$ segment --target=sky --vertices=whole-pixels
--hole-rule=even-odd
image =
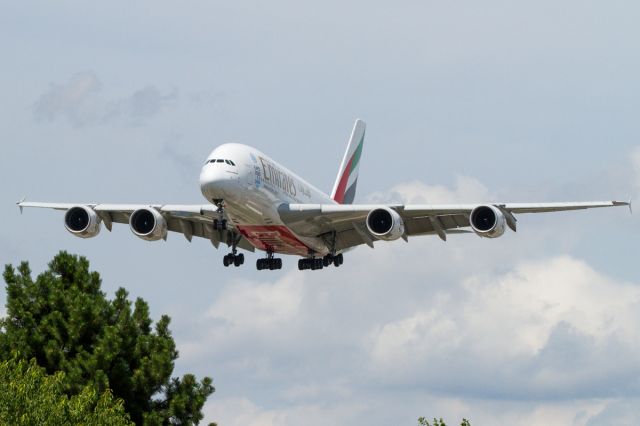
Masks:
[[[446,243],[432,236],[359,248],[345,255],[344,266],[321,271],[297,271],[295,259],[286,257],[281,271],[255,271],[253,253],[242,268],[223,268],[224,249],[217,250],[208,242],[171,234],[167,242],[143,242],[121,225],[90,240],[75,238],[64,229],[61,212],[29,210],[21,216],[14,203],[26,195],[31,201],[135,203],[205,203],[198,186],[199,170],[208,153],[225,141],[253,145],[327,192],[331,189],[354,119],[368,122],[356,201],[418,203],[576,201],[640,198],[640,56],[638,52],[640,4],[630,1],[415,1],[185,1],[94,2],[0,1],[0,264],[29,261],[37,274],[60,249],[86,256],[103,278],[103,288],[111,298],[120,285],[149,302],[154,319],[167,312],[180,353],[174,374],[211,375],[216,389],[205,406],[205,420],[225,425],[413,425],[419,416],[443,417],[451,424],[465,417],[479,425],[625,425],[640,417],[640,281],[637,266],[640,219],[625,208],[520,216],[518,231],[490,241],[467,235],[451,236]]]

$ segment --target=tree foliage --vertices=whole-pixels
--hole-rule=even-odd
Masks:
[[[170,318],[165,315],[153,326],[147,303],[139,297],[133,304],[129,299],[127,291],[121,287],[116,293],[115,299],[109,301],[101,290],[101,279],[99,273],[90,271],[88,259],[61,252],[49,263],[49,269],[33,280],[28,263],[23,261],[17,269],[8,264],[4,272],[7,294],[7,317],[0,321],[0,359],[8,359],[17,353],[24,360],[33,359],[50,374],[63,371],[62,385],[64,392],[70,395],[79,395],[88,384],[100,392],[111,389],[115,397],[122,399],[127,412],[136,424],[197,424],[203,417],[201,410],[208,396],[214,392],[211,379],[207,377],[198,382],[190,373],[181,378],[170,378],[178,355],[169,327]]]
[[[85,386],[80,393],[69,398],[63,391],[64,373],[60,372],[53,375],[46,375],[41,367],[37,366],[34,360],[27,362],[23,360],[17,361],[13,359],[0,363],[0,424],[12,425],[79,424],[102,426],[126,426],[133,425],[124,409],[122,400],[114,400],[110,391],[104,391],[101,395],[90,385]]]
[[[433,419],[433,423],[431,423],[424,417],[420,417],[418,420],[418,424],[421,426],[447,426],[442,418],[439,419],[435,418]],[[470,422],[466,419],[462,419],[461,426],[471,426]]]

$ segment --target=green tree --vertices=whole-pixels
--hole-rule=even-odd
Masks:
[[[115,400],[108,390],[99,395],[95,388],[89,385],[85,386],[80,393],[69,398],[63,391],[64,373],[60,372],[53,375],[46,375],[41,367],[36,364],[34,359],[30,362],[11,360],[0,362],[0,424],[7,425],[83,424],[101,426],[126,426],[133,425],[124,409],[122,400]]]
[[[51,375],[59,371],[65,372],[62,380],[64,391],[69,395],[79,395],[88,384],[101,393],[110,388],[115,397],[122,399],[127,412],[135,423],[152,425],[169,424],[191,425],[199,423],[203,417],[201,410],[208,396],[214,392],[211,379],[207,377],[198,382],[190,373],[181,378],[170,378],[178,355],[169,327],[170,318],[164,314],[153,328],[147,303],[139,297],[134,303],[128,300],[128,293],[122,287],[116,292],[115,299],[109,301],[101,290],[101,281],[99,273],[90,271],[88,259],[61,252],[49,263],[49,269],[33,280],[28,262],[22,262],[17,269],[10,265],[5,266],[4,276],[7,294],[7,316],[0,321],[0,359],[8,359],[17,353],[23,360],[33,359]]]
[[[420,417],[418,420],[418,424],[421,426],[446,426],[446,425],[442,418],[438,419],[434,418],[432,423],[431,423],[424,417]],[[469,421],[467,419],[463,419],[461,423],[461,426],[471,426]]]

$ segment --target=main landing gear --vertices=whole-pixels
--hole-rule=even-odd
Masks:
[[[342,253],[337,255],[333,255],[329,254],[321,258],[313,258],[315,257],[299,259],[298,264],[298,270],[319,270],[332,264],[336,267],[341,266],[344,262]]]
[[[267,258],[262,259],[258,259],[256,263],[257,270],[278,270],[282,268],[282,258],[275,258],[272,252],[267,252]]]
[[[240,254],[231,253],[224,256],[223,261],[224,266],[227,267],[233,265],[236,267],[238,267],[244,264],[244,254],[240,253]]]
[[[237,245],[241,239],[240,235],[234,232],[232,236],[232,253],[225,255],[223,259],[223,263],[225,267],[233,266],[238,267],[244,264],[244,253],[237,254]]]

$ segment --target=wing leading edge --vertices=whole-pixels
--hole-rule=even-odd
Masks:
[[[231,245],[232,233],[224,231],[216,231],[213,227],[213,220],[219,216],[214,205],[164,205],[142,204],[86,204],[29,202],[23,201],[16,203],[20,209],[27,208],[44,208],[65,211],[77,206],[85,206],[94,210],[103,222],[108,230],[111,230],[112,223],[128,224],[131,214],[138,209],[151,207],[159,212],[166,220],[168,230],[183,234],[187,240],[191,242],[192,236],[209,239],[216,248],[222,243]],[[236,244],[240,248],[253,252],[255,248],[243,238]],[[229,221],[229,227],[233,230],[233,224]]]
[[[295,232],[304,236],[325,236],[335,241],[335,250],[341,250],[362,244],[372,245],[377,238],[367,231],[365,222],[368,214],[375,209],[386,207],[395,210],[404,221],[405,229],[404,240],[409,236],[426,235],[437,235],[445,241],[447,234],[470,233],[470,215],[473,210],[483,204],[419,205],[403,205],[399,204],[381,205],[290,204],[282,204],[278,211],[283,222]],[[507,224],[512,230],[516,231],[516,221],[515,214],[556,212],[620,206],[631,206],[631,202],[613,201],[598,201],[592,202],[546,203],[498,203],[486,204],[500,210],[505,216]]]

